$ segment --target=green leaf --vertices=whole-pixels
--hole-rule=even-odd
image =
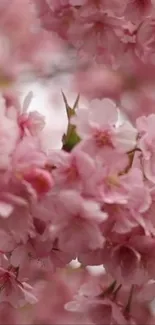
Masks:
[[[66,134],[64,134],[63,139],[63,148],[64,150],[69,152],[73,149],[75,145],[79,143],[81,139],[80,138],[77,134],[76,132],[76,128],[75,126],[71,124],[70,119],[71,121],[71,117],[75,115],[75,111],[78,105],[80,97],[80,95],[78,95],[73,106],[73,108],[71,108],[64,93],[62,90],[62,94],[65,105],[68,118],[68,126]]]
[[[74,147],[76,145],[81,141],[80,137],[78,136],[76,132],[76,128],[74,126],[70,125],[68,134],[66,135],[64,135],[63,144],[63,149],[66,151],[70,152]]]

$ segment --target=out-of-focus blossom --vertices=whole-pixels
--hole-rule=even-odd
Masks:
[[[155,51],[154,30],[155,4],[154,0],[23,0],[0,0],[0,191],[0,324],[50,324],[120,325],[139,325],[143,323],[150,325],[155,323],[154,303],[155,299],[155,162],[155,114],[155,85],[155,68],[154,55]],[[73,105],[69,105],[62,89],[68,125],[61,140],[62,148],[55,150],[52,145],[56,140],[56,135],[49,127],[46,133],[46,119],[37,109],[31,110],[31,102],[34,98],[31,88],[21,105],[19,99],[22,93],[17,89],[23,77],[30,73],[41,78],[43,82],[57,73],[57,65],[53,57],[53,53],[62,52],[68,48],[73,52],[73,57],[68,56],[58,69],[59,74],[63,71],[74,74],[72,85],[75,90],[80,93]],[[88,267],[98,266],[102,267],[102,274],[93,274]],[[86,108],[81,105],[81,94],[87,97]],[[80,262],[79,267],[73,269],[71,261],[76,259]],[[56,99],[55,104],[59,110],[60,102]],[[47,105],[43,99],[43,109]],[[59,79],[55,78],[60,89]]]

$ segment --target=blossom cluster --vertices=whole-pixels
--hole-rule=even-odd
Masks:
[[[55,52],[62,46],[53,33],[49,33],[43,29],[37,15],[37,9],[33,1],[25,0],[22,1],[18,0],[1,0],[0,3],[0,69],[0,82],[2,87],[7,87],[18,81],[24,74],[30,74],[35,73],[42,76],[51,64],[51,53]]]
[[[154,215],[155,201],[155,111],[154,83],[155,79],[154,57],[155,49],[154,34],[155,4],[153,0],[27,0],[0,0],[0,40],[1,44],[0,57],[0,142],[0,324],[76,324],[86,324],[139,325],[143,323],[150,325],[155,324],[155,219]],[[28,94],[21,106],[16,86],[21,77],[31,71],[37,75],[46,75],[52,61],[51,56],[58,47],[63,50],[64,44],[73,47],[80,62],[87,62],[89,67],[82,72],[80,68],[75,75],[76,90],[89,97],[85,107],[78,96],[73,107],[70,106],[64,93],[60,94],[63,98],[68,118],[68,127],[62,139],[63,147],[56,150],[51,146],[44,147],[43,135],[46,125],[45,117],[36,111],[28,112],[32,94]],[[87,267],[103,265],[103,274],[93,275]],[[76,258],[82,264],[79,268],[73,269],[70,262]],[[120,117],[120,112],[126,117]]]
[[[55,30],[62,38],[67,40],[69,44],[75,47],[79,54],[88,60],[94,60],[100,63],[105,63],[115,68],[119,66],[129,65],[133,63],[136,59],[145,62],[154,62],[154,34],[155,4],[153,0],[135,0],[131,1],[115,0],[62,0],[36,0],[36,2],[43,27],[47,30]]]
[[[155,39],[154,35],[155,21],[155,0],[51,0],[34,0],[37,10],[37,12],[42,28],[50,33],[55,32],[72,48],[73,48],[82,67],[75,77],[76,83],[76,89],[91,99],[98,97],[109,97],[120,102],[121,108],[130,120],[134,123],[136,118],[142,114],[147,115],[154,112],[155,99],[154,101],[155,61],[154,57],[155,49]],[[83,66],[88,68],[87,70]]]

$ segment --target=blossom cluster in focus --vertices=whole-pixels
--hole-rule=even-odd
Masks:
[[[155,324],[155,138],[155,39],[154,35],[155,15],[155,1],[148,0],[0,0],[0,172],[0,324],[36,324],[135,325],[146,324],[151,325]],[[45,78],[49,75],[56,51],[65,51],[67,47],[73,49],[76,57],[77,66],[73,67],[73,88],[79,94],[71,107],[64,91],[60,92],[68,119],[67,129],[62,138],[62,148],[54,150],[50,144],[53,130],[49,135],[48,150],[43,141],[46,119],[37,110],[29,112],[32,95],[30,91],[21,105],[17,86],[22,78],[32,73],[37,78]],[[103,266],[103,274],[93,275],[88,266],[99,266]],[[77,258],[81,267],[74,269],[71,262]],[[87,105],[82,105],[81,94],[87,98]]]

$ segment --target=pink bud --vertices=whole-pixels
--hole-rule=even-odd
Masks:
[[[38,194],[44,194],[48,192],[54,185],[54,183],[53,179],[51,175],[48,171],[38,168],[31,168],[31,169],[24,173],[24,180],[31,184],[34,189],[35,189]]]

